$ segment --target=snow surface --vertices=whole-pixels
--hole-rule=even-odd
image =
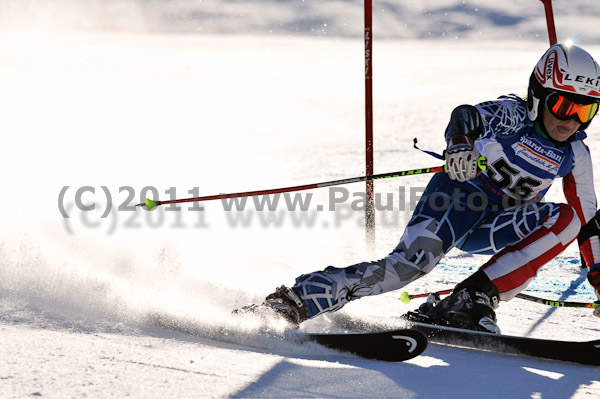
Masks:
[[[287,212],[282,199],[276,211],[225,211],[220,202],[204,203],[204,211],[117,211],[117,207],[144,200],[146,186],[155,187],[162,198],[210,194],[297,185],[363,175],[364,153],[362,3],[355,1],[148,1],[44,2],[8,1],[1,4],[0,67],[3,190],[0,211],[0,397],[141,397],[510,398],[597,398],[600,394],[598,368],[431,345],[423,355],[402,364],[369,361],[314,345],[302,346],[284,340],[285,324],[229,315],[232,308],[261,300],[279,284],[291,284],[297,275],[331,265],[342,266],[386,255],[395,245],[409,216],[410,194],[425,186],[428,176],[378,181],[375,189],[384,196],[391,193],[395,211],[378,212],[375,248],[366,246],[361,212],[351,211],[352,194],[363,191],[363,184],[350,185],[350,200],[328,212],[333,193],[327,189],[315,190],[307,212]],[[524,93],[531,68],[547,46],[542,7],[538,1],[437,1],[376,2],[374,65],[376,173],[436,165],[440,162],[411,148],[415,136],[423,148],[441,152],[448,115],[456,105],[491,99],[508,92]],[[505,333],[570,340],[599,339],[600,321],[585,309],[557,309],[515,299],[498,308],[499,323]],[[526,292],[550,298],[587,301],[594,299],[578,261],[575,246],[545,266]],[[338,330],[341,316],[390,327],[402,326],[394,317],[414,307],[401,304],[395,292],[350,303],[338,314],[320,317],[301,326],[306,331]],[[554,1],[559,39],[572,38],[599,58],[598,1]],[[414,293],[452,287],[487,259],[454,251],[429,275],[409,287]],[[586,141],[593,154],[600,153],[600,125],[593,123]],[[97,205],[95,211],[79,211],[74,201],[79,187],[96,188],[82,194],[81,205]],[[559,184],[549,193],[550,200],[562,200]],[[109,202],[114,207],[102,218]]]

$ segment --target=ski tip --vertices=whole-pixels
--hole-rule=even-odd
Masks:
[[[405,304],[409,304],[411,300],[409,295],[408,292],[403,292],[400,297],[400,300]]]
[[[358,356],[368,359],[396,362],[408,360],[420,355],[426,348],[428,344],[428,337],[423,333],[414,329],[400,329],[398,330],[393,330],[358,333],[299,333],[299,336],[333,349],[353,353]]]

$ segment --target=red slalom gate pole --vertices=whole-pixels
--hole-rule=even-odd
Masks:
[[[552,0],[540,0],[544,5],[545,13],[546,17],[548,34],[549,40],[551,46],[557,43],[557,39],[555,26],[553,12],[552,4]]]
[[[372,0],[364,0],[364,16],[365,72],[365,107],[366,133],[365,137],[366,149],[365,167],[366,175],[374,175],[373,144],[373,108],[372,85],[372,44],[373,40],[372,29]],[[366,181],[366,197],[367,201],[365,211],[365,231],[367,244],[372,252],[374,248],[375,236],[375,219],[374,196],[374,185],[372,180]]]

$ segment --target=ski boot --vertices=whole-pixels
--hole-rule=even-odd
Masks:
[[[308,311],[305,305],[297,293],[293,289],[283,286],[276,288],[275,293],[268,295],[262,305],[262,306],[270,308],[282,316],[292,324],[299,324],[309,318]]]
[[[500,334],[500,329],[496,322],[496,316],[494,310],[498,306],[499,298],[498,292],[496,288],[483,271],[478,271],[474,275],[457,285],[452,294],[441,301],[427,312],[426,316],[431,322],[436,324],[447,325],[458,328],[474,330]]]

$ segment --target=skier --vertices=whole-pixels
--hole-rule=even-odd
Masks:
[[[596,213],[596,202],[590,153],[583,141],[586,129],[597,112],[600,101],[600,67],[588,52],[575,45],[556,44],[549,48],[536,65],[530,77],[527,98],[512,94],[475,105],[462,105],[453,110],[445,135],[447,147],[444,153],[448,173],[435,174],[431,179],[396,248],[384,259],[356,264],[345,268],[328,267],[324,270],[298,276],[292,288],[282,286],[266,298],[264,304],[296,323],[339,309],[351,300],[399,289],[430,272],[445,254],[455,247],[470,253],[493,255],[479,270],[456,286],[451,295],[442,300],[431,298],[419,308],[419,312],[432,322],[463,328],[499,333],[494,310],[500,301],[508,301],[525,288],[544,264],[558,255],[578,237],[581,254],[589,268],[588,279],[600,300],[600,212]],[[541,201],[556,178],[561,178],[567,204]],[[477,162],[481,155],[487,158],[488,168],[482,172]]]

